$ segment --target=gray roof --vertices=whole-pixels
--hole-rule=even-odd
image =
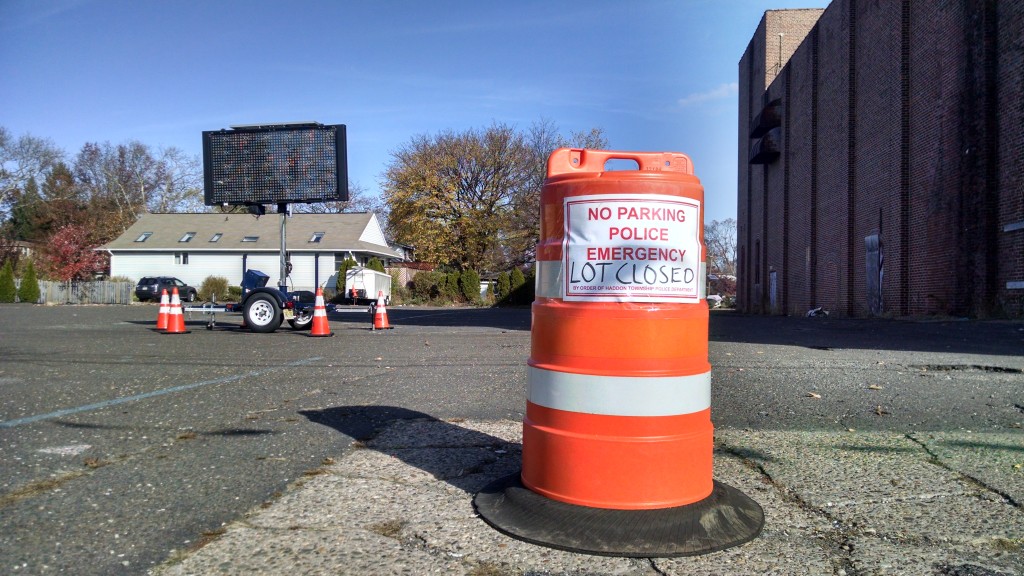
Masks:
[[[268,214],[258,218],[249,214],[199,213],[174,213],[170,214],[143,214],[124,234],[99,248],[113,252],[180,251],[255,252],[278,251],[280,247],[280,217],[276,214]],[[294,251],[342,252],[347,251],[371,253],[390,258],[401,258],[400,254],[386,245],[372,240],[383,237],[373,213],[344,213],[340,214],[294,214],[286,220],[287,250]],[[182,242],[181,238],[192,231],[196,234],[189,242]],[[324,233],[319,243],[309,241],[318,232]],[[150,233],[144,241],[136,241],[145,233]],[[221,235],[217,241],[211,241],[217,233]],[[242,240],[247,237],[256,239],[248,242]]]

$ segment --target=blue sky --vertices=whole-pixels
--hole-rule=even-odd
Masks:
[[[683,152],[690,155],[705,188],[707,221],[736,217],[737,64],[766,9],[827,6],[824,0],[528,1],[422,1],[416,2],[314,1],[0,0],[0,123],[15,137],[25,134],[50,139],[73,157],[86,142],[121,143],[136,139],[155,148],[175,146],[197,156],[201,153],[201,132],[242,124],[311,120],[347,126],[350,179],[374,195],[393,151],[417,135],[482,128],[499,121],[526,130],[536,120],[549,119],[563,132],[603,128],[614,150]]]

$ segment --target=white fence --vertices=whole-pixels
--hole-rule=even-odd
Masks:
[[[128,282],[91,281],[87,282],[66,282],[38,281],[41,296],[37,304],[118,304],[127,305],[132,303],[133,284]],[[20,287],[20,278],[15,283]]]

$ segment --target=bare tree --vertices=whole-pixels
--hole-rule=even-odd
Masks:
[[[31,178],[40,183],[45,179],[47,173],[64,158],[64,153],[51,141],[26,134],[16,138],[12,137],[6,128],[0,126],[0,211],[6,213],[20,190],[24,189]]]
[[[370,195],[366,189],[357,183],[349,182],[349,201],[320,202],[294,205],[294,211],[300,213],[327,214],[362,212],[371,212],[376,213],[383,227],[386,223],[387,207],[378,197]]]
[[[178,147],[162,148],[157,154],[154,179],[155,187],[149,190],[145,203],[149,212],[157,213],[178,212],[202,212],[206,210],[203,195],[203,167],[200,158],[194,155],[188,155]]]
[[[716,274],[735,275],[736,271],[736,221],[732,217],[721,221],[715,221],[705,224],[704,235],[706,250],[708,272]]]
[[[136,140],[119,145],[86,143],[77,156],[74,169],[75,179],[89,203],[91,209],[104,213],[105,217],[97,221],[98,237],[108,239],[115,237],[135,222],[140,214],[147,211],[158,212],[203,211],[202,196],[202,165],[197,157],[188,155],[174,147],[162,149],[155,153],[146,145]]]
[[[549,119],[542,119],[532,124],[526,136],[531,155],[531,177],[529,186],[523,188],[514,201],[513,218],[519,225],[506,241],[514,266],[534,262],[539,233],[540,195],[546,175],[548,158],[554,150],[565,147],[595,149],[608,149],[609,143],[601,128],[593,128],[588,131],[574,131],[567,137],[559,132],[556,124]]]
[[[99,236],[112,238],[121,233],[134,223],[140,213],[145,212],[146,200],[159,185],[158,163],[147,146],[136,140],[118,145],[88,143],[83,146],[75,160],[75,177],[89,199],[91,208],[105,212],[107,216],[104,221],[96,223],[103,228]]]

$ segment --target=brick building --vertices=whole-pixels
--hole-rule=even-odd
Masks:
[[[738,228],[738,307],[752,313],[801,315],[818,306],[838,315],[1024,316],[1024,2],[989,0],[905,0],[899,1],[835,0],[825,9],[766,11],[739,64]]]

